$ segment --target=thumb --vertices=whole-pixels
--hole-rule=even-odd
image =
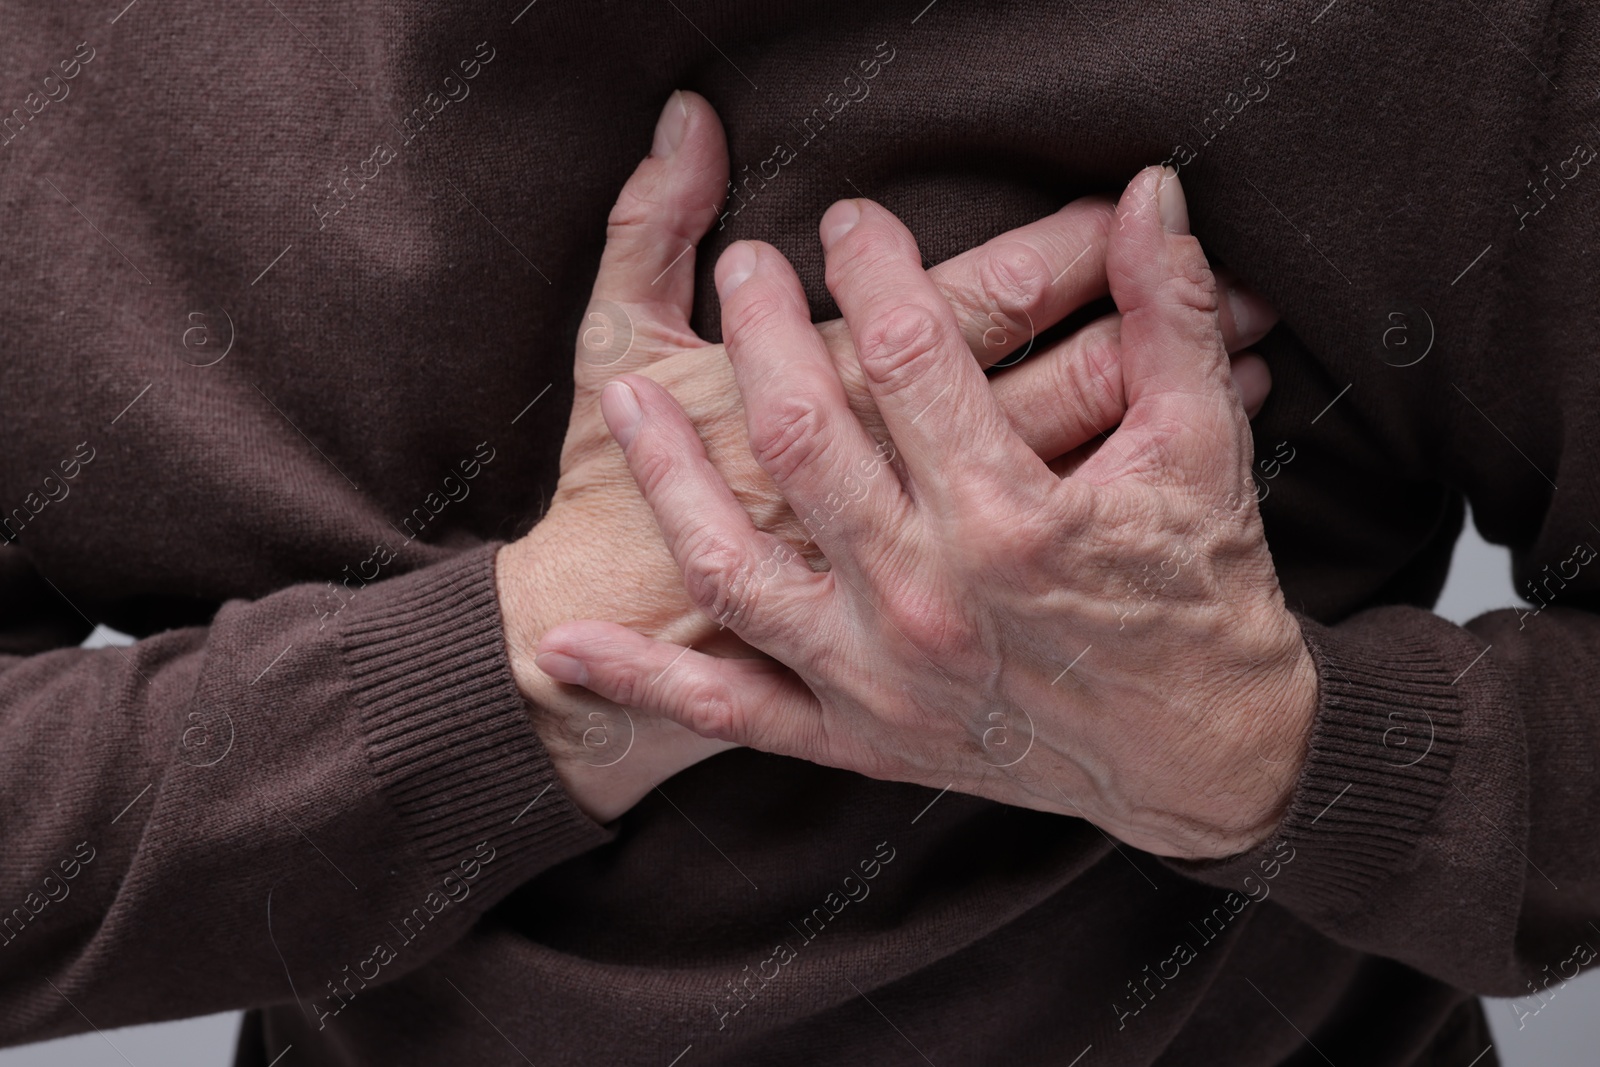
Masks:
[[[594,288],[579,331],[575,375],[579,390],[596,390],[615,375],[637,369],[673,349],[704,344],[689,328],[694,288],[696,246],[712,226],[724,197],[728,174],[728,158],[722,126],[711,104],[696,93],[679,90],[669,97],[658,119],[650,152],[626,182],[608,218],[607,238]]]

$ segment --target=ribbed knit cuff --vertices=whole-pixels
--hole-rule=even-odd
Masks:
[[[442,875],[483,841],[495,850],[497,880],[512,874],[517,885],[555,864],[605,842],[613,836],[574,805],[559,782],[510,669],[495,581],[496,542],[429,567],[370,586],[348,613],[340,635],[369,764],[390,804],[413,832],[417,846]]]
[[[1460,631],[1463,649],[1446,656],[1436,643],[1439,633],[1383,628],[1371,635],[1359,625],[1327,626],[1296,615],[1319,674],[1319,700],[1307,758],[1278,831],[1256,848],[1233,857],[1210,861],[1166,861],[1179,872],[1215,886],[1245,892],[1271,878],[1270,895],[1281,904],[1303,915],[1330,918],[1370,906],[1386,882],[1415,863],[1418,845],[1448,788],[1461,736],[1463,693],[1454,683],[1472,638]]]

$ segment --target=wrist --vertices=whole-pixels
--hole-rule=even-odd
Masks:
[[[711,638],[719,628],[687,600],[682,576],[641,500],[637,512],[597,493],[582,498],[559,489],[549,511],[524,537],[501,548],[498,573],[502,601],[510,603],[527,640],[523,643],[529,667],[539,635],[564,622],[588,619],[611,621],[651,637],[679,644],[698,644]]]
[[[1212,858],[1235,855],[1256,847],[1275,833],[1285,817],[1307,759],[1310,738],[1317,712],[1320,689],[1316,664],[1291,615],[1295,644],[1283,667],[1267,675],[1258,691],[1240,694],[1241,706],[1249,709],[1235,759],[1249,788],[1241,790],[1238,829],[1218,839]]]
[[[677,724],[618,706],[583,689],[559,683],[539,668],[535,653],[542,633],[561,622],[582,618],[599,618],[657,632],[712,630],[711,624],[685,603],[680,614],[641,593],[641,583],[633,582],[631,605],[613,589],[598,588],[593,576],[620,574],[619,554],[608,554],[592,533],[604,524],[593,523],[584,537],[573,517],[553,512],[527,536],[498,550],[496,581],[512,674],[559,780],[575,804],[597,822],[608,822],[626,812],[660,782],[729,745],[701,738]]]

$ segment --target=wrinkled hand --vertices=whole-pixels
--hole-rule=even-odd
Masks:
[[[1084,816],[1137,848],[1188,857],[1229,855],[1261,841],[1277,823],[1302,759],[1316,698],[1316,671],[1279,589],[1253,494],[1251,435],[1219,324],[1219,288],[1194,237],[1176,175],[1151,168],[1129,185],[1109,236],[1105,266],[1122,321],[1090,406],[1122,417],[1105,444],[1063,478],[1018,434],[972,358],[950,303],[923,273],[913,237],[890,213],[867,200],[836,203],[822,221],[829,287],[842,310],[887,436],[859,420],[790,265],[774,248],[749,241],[731,246],[717,267],[727,348],[746,407],[750,448],[825,553],[831,570],[813,571],[790,541],[757,527],[707,454],[692,422],[664,388],[635,374],[606,387],[601,406],[698,606],[779,662],[708,657],[603,621],[566,624],[546,634],[540,646],[551,673],[615,701],[669,717],[702,735],[881,777],[953,788],[1023,806]],[[985,745],[998,722],[1028,739],[1024,758]]]
[[[643,373],[672,392],[698,426],[709,454],[759,526],[798,538],[802,529],[776,488],[750,455],[742,403],[723,346],[705,343],[690,327],[696,246],[715,220],[727,178],[727,155],[720,123],[708,102],[690,92],[667,101],[651,151],[625,186],[611,215],[601,266],[576,342],[574,405],[561,460],[561,476],[548,514],[524,539],[501,550],[497,575],[513,671],[565,786],[582,807],[603,821],[623,812],[659,781],[730,745],[701,737],[665,718],[637,715],[584,691],[558,684],[539,668],[532,649],[543,632],[562,622],[601,614],[654,636],[726,656],[760,655],[689,603],[679,573],[600,413],[599,396],[604,383],[625,372]],[[1032,348],[1034,334],[1105,293],[1104,246],[1113,211],[1109,201],[1088,198],[938,266],[930,273],[957,311],[968,346],[985,366]],[[1110,314],[992,379],[996,394],[1039,453],[1052,456],[1095,440],[1120,417],[1120,405],[1096,383],[1115,376],[1117,316]],[[1234,349],[1253,343],[1275,323],[1275,314],[1259,297],[1239,289],[1225,323]],[[837,366],[855,383],[848,391],[858,414],[881,426],[859,370],[847,328],[838,321],[821,327]],[[1258,356],[1239,357],[1238,381],[1259,406],[1270,382]]]

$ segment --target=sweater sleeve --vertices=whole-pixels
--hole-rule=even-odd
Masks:
[[[394,979],[449,947],[483,912],[524,881],[610,837],[563,794],[510,672],[494,579],[494,543],[420,570],[372,584],[331,620],[306,610],[310,587],[290,587],[254,602],[227,602],[208,627],[168,631],[125,648],[67,649],[0,659],[0,1044],[34,1041],[72,1032],[296,1000],[313,1026],[327,1026],[365,987]]]
[[[1594,713],[1594,665],[1600,662],[1600,615],[1554,604],[1541,611],[1494,610],[1461,627],[1417,606],[1387,606],[1366,610],[1332,626],[1299,617],[1318,670],[1321,693],[1308,756],[1277,834],[1247,854],[1210,862],[1169,861],[1178,871],[1256,900],[1272,900],[1336,941],[1402,962],[1474,993],[1521,996],[1577,974],[1600,948],[1600,773],[1600,717]]]

